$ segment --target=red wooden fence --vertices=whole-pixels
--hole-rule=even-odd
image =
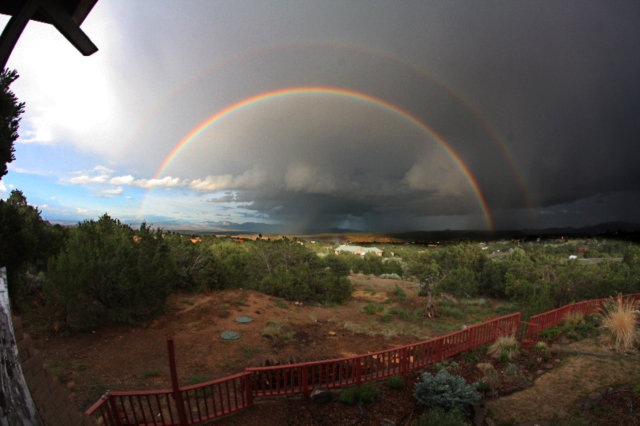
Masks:
[[[142,424],[147,425],[185,425],[198,423],[235,412],[253,405],[254,398],[298,394],[308,395],[315,388],[337,388],[354,385],[395,375],[404,375],[411,370],[422,368],[470,349],[494,341],[499,337],[514,334],[536,342],[539,332],[561,323],[569,312],[581,312],[586,315],[597,312],[606,299],[597,299],[569,305],[531,317],[529,322],[521,322],[520,312],[487,321],[456,332],[425,341],[400,347],[352,357],[279,366],[248,368],[242,373],[216,380],[190,386],[178,386],[172,340],[168,337],[168,347],[173,389],[130,392],[108,392],[87,411],[88,415],[96,414],[102,418],[104,425]],[[640,299],[640,294],[624,296],[636,300]]]
[[[537,337],[537,333],[555,326],[561,324],[566,316],[571,313],[579,312],[586,316],[598,312],[602,307],[606,301],[616,299],[614,298],[601,298],[567,305],[547,312],[535,315],[530,317],[529,322],[538,326],[534,329],[528,329],[528,337]],[[623,300],[631,300],[635,301],[640,300],[640,293],[622,296]]]

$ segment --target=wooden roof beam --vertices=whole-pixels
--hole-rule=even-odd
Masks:
[[[52,23],[65,38],[79,51],[86,57],[96,52],[98,49],[89,38],[74,21],[70,15],[63,9],[59,3],[53,0],[37,0],[40,4],[42,12],[46,14],[50,17]]]
[[[46,16],[46,22],[51,23],[71,44],[85,56],[95,53],[98,49],[84,32],[80,29],[79,24],[86,16],[96,1],[85,1],[78,4],[73,12],[74,17],[64,8],[59,0],[25,0],[6,25],[0,37],[0,71],[4,69],[12,50],[28,22],[37,14]]]

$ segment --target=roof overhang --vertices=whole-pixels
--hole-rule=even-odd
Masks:
[[[0,0],[0,13],[12,16],[0,36],[0,69],[4,69],[9,56],[26,25],[31,20],[38,21],[54,25],[59,32],[85,56],[95,53],[98,49],[88,37],[80,28],[80,26],[98,0]]]

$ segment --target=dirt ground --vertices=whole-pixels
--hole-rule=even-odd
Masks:
[[[632,392],[634,384],[640,384],[640,356],[636,354],[619,354],[593,337],[583,340],[566,344],[558,343],[554,345],[558,356],[563,356],[563,361],[556,367],[537,378],[531,388],[485,403],[491,416],[498,423],[521,423],[543,420],[550,421],[554,420],[559,421],[574,418],[578,416],[589,418],[597,424],[640,424],[640,395],[636,395]],[[626,399],[615,402],[609,401],[610,408],[602,408],[607,406],[607,398],[621,396]],[[618,416],[613,414],[614,409],[619,410]],[[632,410],[629,417],[629,406]],[[635,398],[635,404],[630,400]]]
[[[462,318],[459,304],[457,319],[439,317],[437,321],[409,319],[403,321],[395,314],[389,322],[381,320],[380,314],[368,314],[362,309],[369,304],[408,311],[424,306],[425,300],[417,296],[418,289],[415,283],[352,274],[353,296],[341,306],[311,306],[285,301],[248,290],[231,290],[198,294],[175,294],[168,299],[165,313],[146,327],[110,327],[83,334],[52,335],[29,330],[50,369],[70,390],[78,408],[85,410],[107,390],[122,391],[170,388],[166,337],[173,336],[180,385],[198,383],[240,372],[246,367],[334,358],[377,351],[423,340],[459,329],[463,323],[474,324],[499,315],[494,306],[486,306],[482,312]],[[640,382],[640,359],[638,354],[620,355],[592,336],[588,339],[553,343],[552,349],[543,356],[531,348],[523,350],[510,362],[498,362],[479,347],[425,370],[434,373],[443,367],[473,383],[486,378],[478,365],[492,364],[497,378],[482,394],[490,417],[498,424],[516,424],[533,421],[543,424],[563,424],[566,420],[579,417],[595,424],[640,424],[640,395],[632,394],[633,387]],[[426,409],[417,405],[411,393],[420,372],[411,372],[402,389],[391,389],[384,380],[376,383],[382,394],[375,402],[363,407],[348,407],[338,401],[340,390],[333,391],[333,401],[321,405],[297,396],[273,401],[264,401],[231,416],[218,420],[215,424],[344,424],[379,425],[384,418],[401,425],[410,425]],[[239,332],[239,339],[227,342],[220,337],[225,330]],[[254,320],[246,324],[235,321],[240,316],[249,316]],[[396,285],[407,296],[400,299]],[[629,404],[637,409],[628,417]]]
[[[47,335],[30,328],[37,349],[41,351],[49,368],[71,391],[80,409],[86,409],[107,390],[118,391],[169,388],[170,384],[166,337],[173,336],[180,384],[196,383],[222,377],[269,362],[283,363],[334,358],[382,350],[428,338],[443,333],[412,323],[399,320],[384,324],[361,310],[369,302],[379,303],[388,299],[397,285],[406,293],[409,303],[418,303],[416,283],[355,275],[351,279],[355,288],[353,296],[341,306],[309,306],[281,300],[250,290],[229,290],[198,294],[175,294],[169,297],[165,313],[146,327],[111,327],[84,334],[62,335]],[[238,340],[226,341],[221,338],[223,331],[235,331],[241,334]],[[235,322],[239,316],[249,316],[254,320],[246,324]]]

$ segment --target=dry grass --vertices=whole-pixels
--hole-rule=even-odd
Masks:
[[[505,358],[509,360],[513,359],[518,353],[519,348],[519,344],[517,340],[514,335],[509,335],[500,337],[488,348],[488,353],[492,356],[496,358]]]
[[[614,338],[615,349],[626,352],[633,348],[636,338],[636,314],[634,311],[636,303],[634,303],[630,300],[625,300],[619,295],[615,300],[608,303],[603,308],[604,312],[603,325],[610,331]]]
[[[574,312],[567,314],[564,319],[564,323],[567,325],[571,326],[575,326],[584,323],[584,314],[581,312]]]

